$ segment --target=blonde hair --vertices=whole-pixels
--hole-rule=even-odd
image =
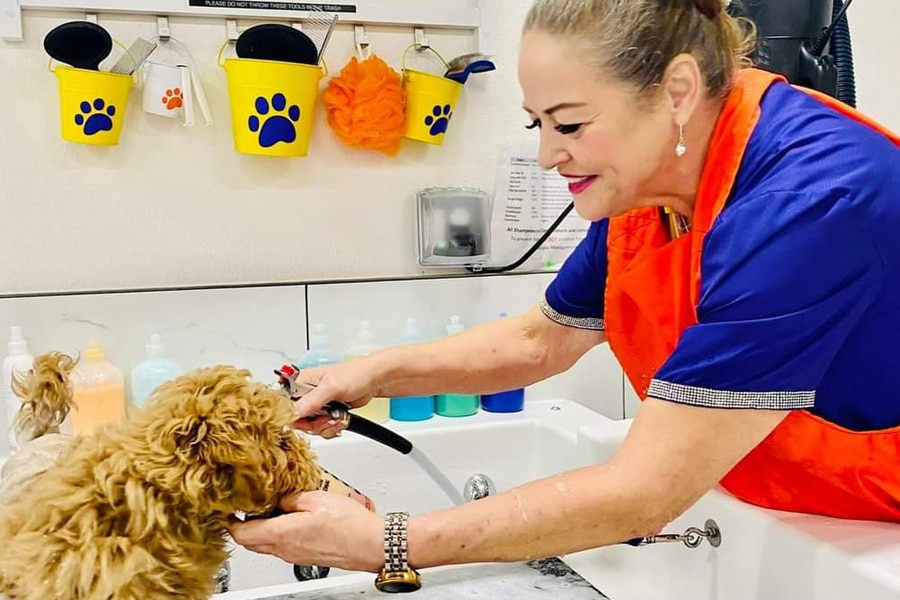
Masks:
[[[727,94],[737,68],[749,65],[748,55],[755,43],[755,30],[749,20],[735,18],[726,13],[724,0],[535,0],[526,18],[524,31],[539,30],[553,35],[570,36],[581,42],[599,71],[635,88],[644,97],[659,84],[670,61],[678,54],[689,53],[695,57],[704,76],[709,93],[715,97]]]

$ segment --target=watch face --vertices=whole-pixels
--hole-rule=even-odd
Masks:
[[[376,580],[375,585],[378,590],[387,593],[406,593],[418,590],[421,586],[421,582],[418,574],[411,570],[406,572],[387,572],[383,571]]]
[[[403,593],[419,590],[419,585],[413,582],[401,581],[395,581],[393,582],[386,582],[381,586],[381,591],[388,593]]]

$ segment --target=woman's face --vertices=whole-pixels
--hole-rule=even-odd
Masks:
[[[578,214],[586,220],[593,221],[621,214],[635,207],[655,203],[648,199],[664,191],[665,172],[674,163],[677,132],[671,111],[639,105],[633,91],[620,83],[605,79],[589,66],[581,48],[570,40],[538,31],[527,31],[522,38],[519,66],[519,77],[524,97],[524,107],[540,134],[539,162],[544,169],[555,169],[568,180]]]

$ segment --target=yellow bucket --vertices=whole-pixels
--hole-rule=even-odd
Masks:
[[[318,66],[276,61],[234,58],[224,60],[224,68],[227,74],[234,144],[236,152],[255,155],[282,157],[302,157],[307,155],[310,141],[320,80],[327,74],[326,70]]]
[[[65,66],[57,66],[54,70],[59,82],[61,132],[63,139],[73,142],[94,145],[110,146],[118,144],[126,113],[127,104],[133,81],[131,75],[81,69]]]
[[[438,75],[406,68],[406,55],[413,45],[404,50],[403,59],[403,86],[406,93],[406,128],[405,137],[415,140],[439,146],[443,144],[457,101],[464,87],[461,83]],[[447,64],[437,52],[430,48],[445,65]]]

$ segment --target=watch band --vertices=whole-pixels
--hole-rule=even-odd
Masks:
[[[385,568],[388,572],[400,572],[405,571],[409,568],[408,563],[407,530],[409,514],[405,512],[393,512],[386,515],[384,534],[384,546]]]
[[[421,579],[417,572],[409,567],[407,547],[407,528],[409,515],[405,512],[393,512],[386,515],[384,534],[384,566],[375,581],[376,588],[382,592],[393,593],[403,593],[416,591],[421,588]]]

